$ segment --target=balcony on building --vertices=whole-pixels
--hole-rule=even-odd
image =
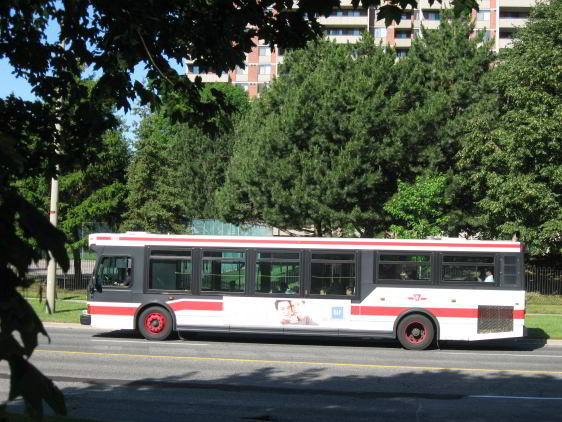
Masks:
[[[359,41],[362,37],[362,33],[367,31],[367,26],[362,26],[360,27],[327,27],[325,30],[325,34],[331,41],[335,41],[337,43],[355,43]]]
[[[329,17],[323,16],[318,17],[318,22],[323,25],[328,26],[336,26],[347,27],[360,25],[367,26],[368,24],[368,13],[367,9],[362,9],[342,8],[342,9],[334,9]]]
[[[258,49],[259,64],[270,64],[272,61],[272,54],[271,47],[269,46],[259,46]]]
[[[499,34],[499,46],[500,50],[502,48],[511,47],[513,42],[517,37],[516,36],[516,30],[514,29],[500,29]]]
[[[501,0],[500,7],[502,8],[506,7],[513,8],[527,8],[527,9],[535,6],[536,2],[535,0]]]
[[[530,10],[529,8],[517,8],[509,7],[511,8],[501,7],[499,14],[499,28],[516,28],[524,26],[528,21]]]
[[[411,43],[412,35],[413,33],[411,29],[396,29],[395,32],[395,47],[398,48],[407,48],[411,47]]]
[[[393,26],[396,28],[400,29],[405,28],[411,28],[412,26],[412,19],[414,12],[414,11],[410,9],[410,10],[403,11],[401,15],[401,19],[399,23],[393,22]]]
[[[235,80],[237,83],[240,82],[247,82],[248,80],[248,70],[249,66],[247,64],[244,68],[240,67],[237,66],[235,70]]]
[[[419,20],[415,20],[414,26],[418,28],[423,25],[424,28],[429,29],[435,29],[439,28],[441,15],[441,11],[437,9],[423,9],[419,14]]]
[[[383,25],[381,26],[377,26],[371,29],[371,34],[375,40],[375,44],[378,45],[386,45],[388,44],[387,39],[387,28]]]
[[[474,20],[475,29],[478,30],[483,30],[490,27],[490,24],[491,14],[495,12],[488,10],[490,9],[485,9],[481,7],[479,11],[477,12],[476,13],[475,22]]]
[[[229,82],[228,73],[222,73],[219,77],[219,75],[210,71],[205,71],[199,66],[193,64],[187,60],[183,60],[184,69],[184,73],[186,74],[190,81],[194,81],[199,76],[204,83],[221,82]]]
[[[452,1],[447,0],[443,0],[441,4],[434,0],[433,4],[430,4],[429,0],[419,0],[418,3],[418,9],[424,10],[427,9],[437,9],[435,10],[444,9],[452,9],[453,7]]]
[[[271,64],[260,64],[258,70],[258,82],[268,82],[272,80],[272,74],[273,68]]]

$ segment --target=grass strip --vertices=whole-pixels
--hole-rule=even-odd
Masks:
[[[562,316],[548,316],[526,315],[525,320],[525,325],[528,330],[528,338],[555,339],[562,339]]]
[[[56,300],[56,306],[55,313],[49,314],[45,312],[45,299],[41,302],[36,299],[28,299],[28,301],[31,305],[41,320],[44,322],[79,323],[81,314],[83,310],[87,309],[86,303],[75,302],[66,300]]]
[[[526,310],[527,314],[545,314],[558,315],[562,315],[562,305],[535,304],[531,304],[526,306]]]

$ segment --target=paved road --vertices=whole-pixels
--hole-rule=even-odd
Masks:
[[[117,421],[313,421],[495,421],[562,420],[562,346],[514,342],[486,343],[443,343],[440,349],[418,352],[403,350],[393,342],[383,341],[286,338],[261,337],[257,340],[245,336],[200,335],[184,341],[149,342],[128,331],[108,333],[89,328],[48,328],[53,342],[41,342],[31,360],[64,391],[70,415]],[[6,400],[8,388],[8,367],[3,362],[0,366],[0,400]],[[21,410],[21,403],[15,402],[9,408]]]

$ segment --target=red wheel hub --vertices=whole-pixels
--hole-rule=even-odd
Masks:
[[[409,343],[413,344],[417,344],[421,343],[425,340],[427,333],[425,326],[421,323],[417,321],[413,321],[405,327],[405,336]]]
[[[149,313],[145,319],[144,324],[145,329],[151,333],[156,334],[160,333],[165,329],[166,325],[166,318],[162,314],[158,313]]]

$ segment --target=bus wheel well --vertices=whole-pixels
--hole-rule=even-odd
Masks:
[[[426,310],[422,309],[411,309],[404,312],[397,317],[395,321],[394,326],[393,333],[395,338],[399,339],[400,335],[399,330],[400,324],[407,318],[414,316],[418,316],[425,317],[432,325],[434,336],[432,343],[438,343],[440,335],[440,327],[436,317],[430,312]]]
[[[167,311],[170,315],[172,320],[174,330],[176,329],[176,325],[175,314],[171,308],[165,304],[158,302],[149,302],[142,305],[137,309],[136,314],[134,320],[134,329],[138,331],[140,327],[139,326],[139,319],[141,315],[144,311],[150,307],[160,307]]]

